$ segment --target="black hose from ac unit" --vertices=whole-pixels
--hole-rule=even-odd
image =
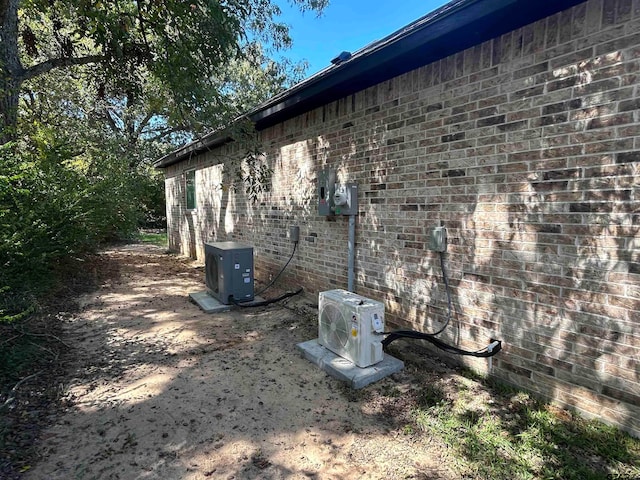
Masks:
[[[236,306],[246,308],[266,306],[299,294],[303,292],[303,288],[301,286],[298,290],[286,292],[278,297],[261,301],[240,302],[231,297],[228,299]],[[296,240],[291,254],[288,260],[279,272],[268,285],[267,285],[255,294],[256,297],[261,294],[272,286],[278,279],[290,263],[296,251],[298,242]]]
[[[462,355],[486,358],[496,355],[502,348],[501,341],[493,341],[488,346],[476,351],[470,351],[464,350],[446,343],[435,337],[439,334],[443,332],[450,322],[452,315],[452,302],[446,269],[444,259],[444,253],[440,251],[440,264],[447,297],[447,317],[441,328],[436,331],[431,333],[427,333],[410,330],[401,330],[381,333],[388,336],[382,342],[383,347],[387,347],[392,342],[401,338],[407,338],[425,340],[431,343],[436,347],[446,352],[457,355]]]
[[[236,306],[244,308],[258,307],[265,306],[272,304],[285,299],[299,294],[303,292],[303,288],[301,286],[298,290],[294,291],[290,291],[283,294],[278,297],[271,299],[255,302],[240,302],[236,300],[232,297],[230,297],[230,301]]]
[[[381,342],[384,348],[392,342],[401,338],[407,338],[425,340],[431,343],[438,348],[446,352],[457,355],[463,355],[484,358],[492,357],[500,351],[502,346],[501,341],[494,341],[482,349],[475,351],[468,351],[448,344],[437,338],[432,334],[425,333],[409,330],[397,330],[389,333],[387,337]]]

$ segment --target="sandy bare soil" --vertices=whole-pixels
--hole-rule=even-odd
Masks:
[[[409,396],[414,387],[411,364],[402,372],[359,391],[353,391],[303,358],[295,344],[317,337],[317,312],[314,298],[295,297],[286,304],[207,315],[188,299],[188,293],[204,289],[203,266],[148,245],[126,245],[103,252],[113,272],[96,292],[79,297],[80,309],[64,323],[64,340],[71,348],[69,374],[64,383],[65,410],[54,416],[51,426],[39,436],[40,459],[23,475],[27,479],[357,479],[448,479],[456,477],[447,467],[447,449],[436,439],[408,434],[403,428],[410,420]]]

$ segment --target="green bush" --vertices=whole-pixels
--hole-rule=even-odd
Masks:
[[[80,256],[104,242],[133,237],[154,203],[159,203],[163,196],[156,191],[160,188],[158,180],[146,172],[131,171],[129,163],[106,150],[75,155],[67,145],[45,130],[40,130],[39,135],[27,144],[8,144],[0,147],[0,258],[0,321],[13,320],[33,308],[34,300],[55,281],[54,266],[69,256]]]

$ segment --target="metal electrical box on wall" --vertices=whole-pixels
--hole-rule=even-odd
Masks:
[[[430,233],[428,245],[429,250],[437,252],[446,252],[447,248],[447,234],[445,226],[439,226],[432,229]]]
[[[346,184],[336,184],[334,192],[334,213],[337,215],[356,215],[358,212],[358,188],[356,183],[348,183]]]
[[[333,206],[336,176],[335,171],[331,169],[323,169],[318,172],[318,214],[324,216],[329,216],[333,214]]]
[[[327,168],[318,172],[318,214],[323,216],[340,215],[356,215],[358,212],[358,188],[356,183],[337,184],[335,171],[331,169]]]

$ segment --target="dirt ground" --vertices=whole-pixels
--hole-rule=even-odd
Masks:
[[[69,346],[67,376],[61,380],[64,410],[51,416],[50,426],[41,432],[36,446],[39,457],[21,478],[29,479],[308,479],[456,479],[446,465],[451,463],[446,447],[433,438],[407,434],[415,367],[408,363],[404,371],[355,392],[302,357],[295,344],[317,337],[317,312],[313,298],[299,296],[277,305],[254,309],[242,309],[220,314],[206,314],[189,301],[188,293],[204,289],[203,266],[150,245],[117,246],[101,254],[111,270],[96,292],[78,297],[79,310],[65,318],[61,339]],[[434,374],[445,367],[432,358]]]

